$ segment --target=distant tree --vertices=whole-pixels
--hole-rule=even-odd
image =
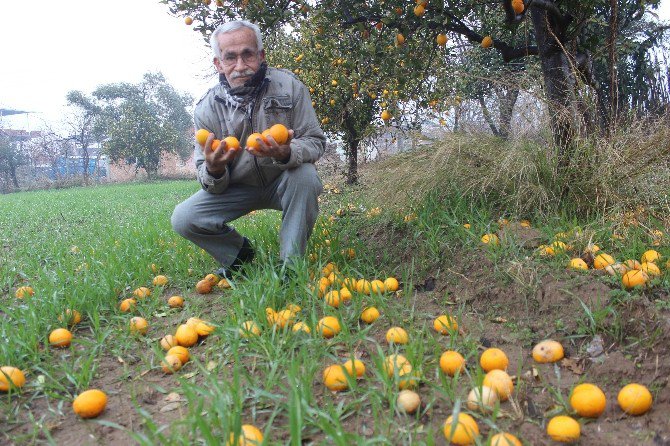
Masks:
[[[89,172],[90,153],[89,150],[91,145],[100,140],[99,128],[96,128],[96,121],[101,115],[102,109],[95,99],[86,95],[79,91],[74,90],[67,93],[67,103],[72,107],[72,111],[65,118],[65,124],[69,133],[68,138],[72,140],[80,151],[82,158],[82,163],[84,182],[88,184]]]
[[[20,142],[10,136],[1,130],[0,131],[0,177],[4,183],[11,183],[15,188],[19,187],[18,179],[16,173],[16,168],[25,163],[25,161],[21,154]]]
[[[99,135],[104,135],[103,149],[113,161],[132,160],[137,170],[144,168],[150,180],[157,175],[162,153],[176,153],[183,157],[192,150],[190,133],[192,122],[190,114],[186,109],[193,101],[189,95],[179,93],[169,84],[161,73],[146,73],[139,84],[121,83],[102,85],[93,92],[93,96],[101,102],[101,111],[95,130]]]

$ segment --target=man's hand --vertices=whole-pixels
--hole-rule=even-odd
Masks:
[[[259,147],[257,148],[246,147],[247,152],[259,157],[271,157],[284,162],[288,161],[291,153],[290,143],[294,135],[294,131],[291,128],[288,132],[288,138],[285,144],[278,144],[269,134],[264,141],[258,137],[257,140]]]
[[[210,133],[204,146],[200,146],[205,157],[205,161],[207,170],[212,176],[220,176],[224,174],[227,165],[231,163],[237,155],[241,152],[241,148],[233,149],[226,147],[226,143],[222,141],[217,150],[212,151],[212,143],[215,138],[213,133]]]

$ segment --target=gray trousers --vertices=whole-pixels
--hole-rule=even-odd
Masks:
[[[280,257],[284,262],[292,257],[304,255],[306,247],[318,214],[318,204],[317,199],[323,189],[314,164],[306,163],[285,171],[271,184],[264,188],[240,184],[232,184],[221,194],[212,194],[203,190],[197,192],[176,207],[170,220],[175,231],[209,253],[224,267],[231,266],[243,244],[243,237],[228,223],[254,210],[273,209],[282,211],[282,222],[279,236],[280,240]]]

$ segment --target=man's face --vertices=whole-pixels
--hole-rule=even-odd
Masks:
[[[259,68],[261,64],[265,59],[264,51],[258,51],[256,39],[254,31],[248,28],[243,27],[231,32],[220,34],[217,37],[219,47],[221,54],[221,59],[214,57],[214,64],[217,70],[220,74],[224,74],[231,87],[238,87],[244,85]]]

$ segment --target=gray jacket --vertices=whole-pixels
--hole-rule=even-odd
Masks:
[[[303,163],[314,163],[324,154],[326,140],[315,113],[307,87],[289,71],[268,67],[266,77],[269,81],[259,93],[249,109],[232,104],[224,99],[223,85],[219,84],[209,90],[205,96],[198,102],[194,114],[195,130],[203,128],[215,134],[215,139],[222,139],[228,136],[236,136],[243,148],[250,133],[261,132],[279,122],[295,132],[291,144],[291,154],[288,162],[284,163],[268,157],[256,157],[244,150],[236,156],[232,164],[228,165],[222,178],[215,178],[207,172],[203,153],[198,143],[195,143],[195,161],[198,179],[204,190],[214,194],[222,194],[230,184],[239,183],[263,187],[269,185],[285,170],[293,168]]]

